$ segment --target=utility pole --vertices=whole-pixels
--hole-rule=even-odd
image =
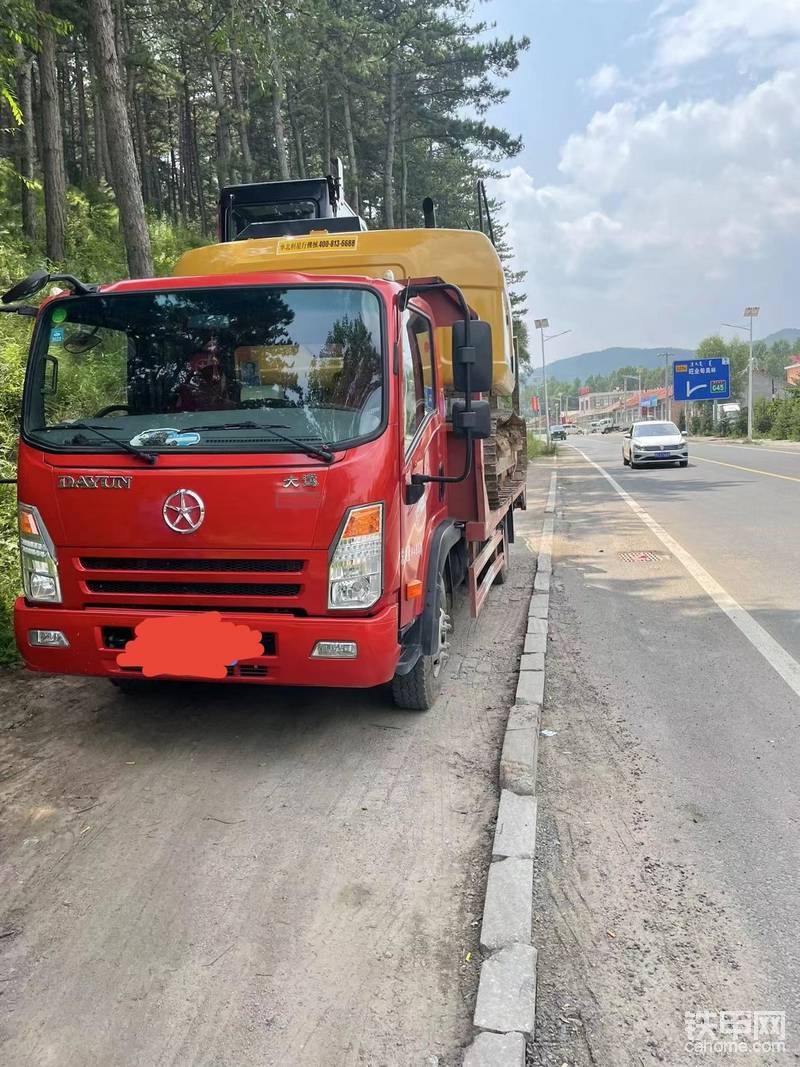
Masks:
[[[749,348],[748,371],[748,439],[752,440],[753,436],[753,416],[754,412],[753,387],[753,320],[759,315],[760,307],[750,306],[745,309],[745,317],[749,318]]]
[[[741,330],[749,333],[748,381],[747,396],[747,428],[748,440],[753,438],[753,414],[754,410],[753,395],[753,320],[759,316],[760,306],[747,306],[744,311],[743,317],[749,320],[749,327],[724,322],[722,325]]]
[[[627,375],[623,376],[623,386],[625,401],[627,401],[627,381],[632,379],[637,381],[638,393],[638,410],[636,418],[630,421],[637,421],[641,415],[641,381],[642,379],[641,372],[637,375]],[[627,403],[625,414],[627,415]]]
[[[665,352],[664,354],[665,364],[665,375],[664,379],[665,385],[665,409],[667,421],[671,421],[672,416],[671,411],[672,406],[671,401],[669,381],[669,362],[670,354]]]

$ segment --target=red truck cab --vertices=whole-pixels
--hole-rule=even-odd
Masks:
[[[491,386],[491,329],[470,314],[459,289],[435,279],[415,284],[380,278],[279,271],[119,282],[99,288],[80,285],[47,300],[38,311],[25,387],[17,477],[24,593],[14,607],[19,652],[32,670],[103,676],[130,690],[152,675],[262,684],[370,687],[390,683],[398,706],[427,709],[437,697],[449,648],[453,595],[466,584],[475,615],[493,581],[505,572],[514,507],[525,506],[523,484],[494,512],[487,504],[481,440],[490,434],[489,403],[475,398]],[[212,612],[217,624],[234,623],[258,634],[258,654],[204,668],[224,654],[212,644],[194,648],[197,616]],[[164,640],[171,667],[154,670],[132,652],[143,622],[170,619]],[[466,397],[459,401],[443,389],[441,345],[447,336],[452,376]]]

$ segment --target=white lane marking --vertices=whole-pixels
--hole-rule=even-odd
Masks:
[[[743,449],[758,451],[763,455],[767,455],[771,453],[775,453],[794,456],[800,460],[800,449],[796,450],[780,449],[765,445],[760,446],[718,442],[702,441],[695,440],[690,437],[688,442],[693,445],[708,447]]]
[[[576,451],[603,476],[637,516],[678,560],[706,593],[726,615],[795,693],[800,698],[800,665],[677,541],[638,504],[635,500],[606,470],[573,444]]]
[[[800,482],[800,476],[795,475],[793,476],[749,467],[698,455],[694,451],[691,456],[695,461],[706,462],[764,476],[797,482]]]

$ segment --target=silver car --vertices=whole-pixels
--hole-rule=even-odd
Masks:
[[[676,463],[682,467],[688,466],[688,447],[685,437],[673,422],[642,421],[635,423],[624,433],[622,447],[623,465],[629,465],[633,469],[646,464]]]

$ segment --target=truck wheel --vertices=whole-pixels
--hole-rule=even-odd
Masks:
[[[504,565],[494,578],[493,584],[497,585],[501,585],[505,584],[508,578],[509,564],[509,554],[508,521],[507,518],[503,520],[503,537],[502,548],[504,556]]]
[[[444,577],[439,575],[436,609],[438,616],[438,652],[431,656],[424,655],[419,658],[411,671],[404,675],[396,675],[392,681],[392,694],[395,705],[399,708],[414,711],[428,711],[440,695],[443,683],[443,674],[449,655],[450,642],[449,636],[453,628],[451,618],[451,606]]]

